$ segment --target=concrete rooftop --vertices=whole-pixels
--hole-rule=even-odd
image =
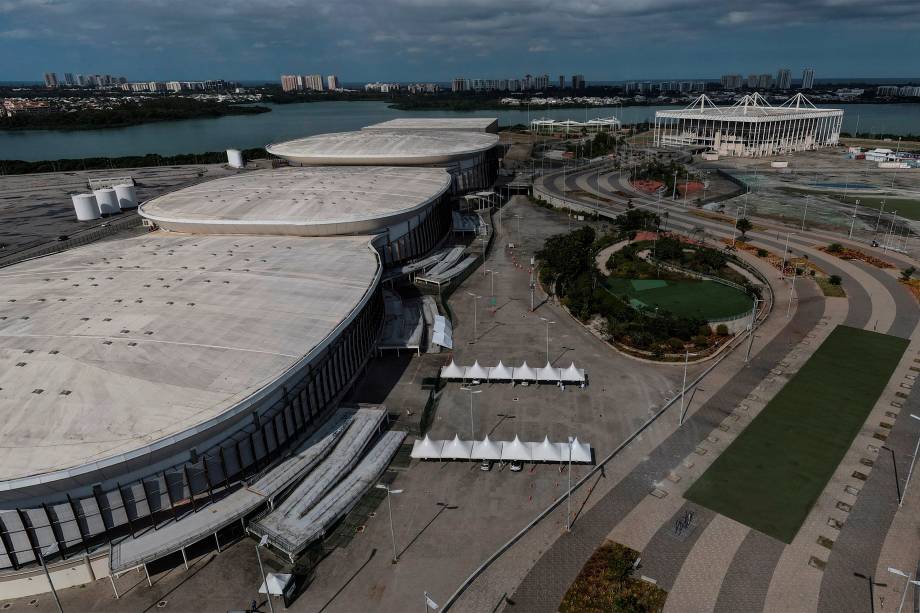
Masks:
[[[101,242],[0,269],[0,435],[0,488],[4,481],[79,466],[137,450],[220,417],[248,397],[272,383],[314,350],[319,351],[335,330],[360,305],[379,275],[377,255],[370,249],[368,237],[322,238],[201,236],[155,233],[136,238]]]
[[[400,130],[396,131],[364,130],[360,131],[324,134],[268,145],[265,149],[270,153],[289,160],[306,164],[327,165],[343,164],[350,165],[417,165],[446,163],[487,151],[499,143],[499,135],[461,131],[439,130]]]
[[[201,233],[244,234],[284,234],[306,236],[365,233],[378,231],[411,215],[435,201],[450,188],[450,176],[444,169],[432,168],[343,166],[288,168],[251,172],[206,182],[155,198],[141,206],[140,213],[165,229]]]

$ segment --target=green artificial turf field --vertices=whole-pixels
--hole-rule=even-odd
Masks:
[[[687,492],[686,498],[787,543],[791,542],[857,434],[890,378],[908,344],[905,339],[838,325],[815,353],[752,422]]]
[[[657,306],[660,310],[669,311],[677,316],[700,317],[709,320],[725,319],[749,313],[754,304],[752,298],[741,291],[714,281],[681,280],[636,279],[610,278],[605,281],[606,289],[617,296],[628,296],[632,306],[654,310]]]

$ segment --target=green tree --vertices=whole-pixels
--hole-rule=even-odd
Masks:
[[[746,238],[746,232],[751,230],[753,228],[753,224],[746,218],[742,218],[737,221],[736,228],[741,232],[742,238]]]
[[[911,267],[906,268],[901,271],[901,280],[905,281],[905,282],[910,280],[917,269],[913,266],[909,266]]]

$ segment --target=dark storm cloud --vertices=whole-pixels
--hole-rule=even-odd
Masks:
[[[779,48],[796,37],[797,30],[807,37],[824,28],[830,35],[838,29],[883,32],[895,39],[915,36],[920,20],[920,3],[916,0],[888,0],[884,3],[850,0],[788,0],[756,3],[713,0],[576,0],[562,3],[548,0],[225,0],[219,2],[186,0],[0,0],[0,45],[5,50],[17,45],[27,55],[0,58],[0,78],[27,65],[32,73],[64,64],[51,58],[104,59],[108,62],[165,67],[186,64],[196,67],[236,65],[270,75],[280,70],[305,68],[312,63],[345,65],[353,72],[363,65],[373,67],[390,66],[390,78],[405,78],[420,64],[434,69],[427,74],[458,70],[487,73],[500,57],[502,65],[509,66],[509,53],[526,65],[529,55],[566,56],[626,49],[630,45],[650,44],[677,47],[731,39],[774,40]],[[813,40],[818,48],[827,41]]]

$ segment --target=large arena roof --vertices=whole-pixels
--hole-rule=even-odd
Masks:
[[[140,207],[140,213],[165,229],[198,233],[247,234],[278,234],[312,236],[373,233],[415,214],[437,200],[450,189],[450,176],[444,169],[409,167],[368,167],[346,166],[288,168],[240,174],[203,183],[155,198]]]
[[[498,119],[494,117],[402,117],[367,126],[362,130],[446,130],[480,132],[497,132],[498,126]]]
[[[50,479],[52,473],[73,478],[162,448],[231,418],[274,388],[295,367],[315,357],[369,300],[380,274],[378,257],[366,237],[327,238],[192,236],[158,233],[113,242],[102,242],[0,269],[3,296],[0,312],[0,489],[20,487]]]
[[[271,154],[296,162],[312,165],[417,165],[440,164],[460,160],[489,150],[498,144],[499,136],[494,134],[459,131],[417,130],[364,130],[360,131],[323,134],[269,145],[265,148]]]
[[[726,121],[757,122],[792,119],[838,116],[843,116],[843,109],[818,108],[800,93],[778,106],[773,106],[757,92],[743,96],[738,102],[730,106],[716,106],[704,93],[683,109],[656,111],[655,118],[697,119],[701,118]]]

